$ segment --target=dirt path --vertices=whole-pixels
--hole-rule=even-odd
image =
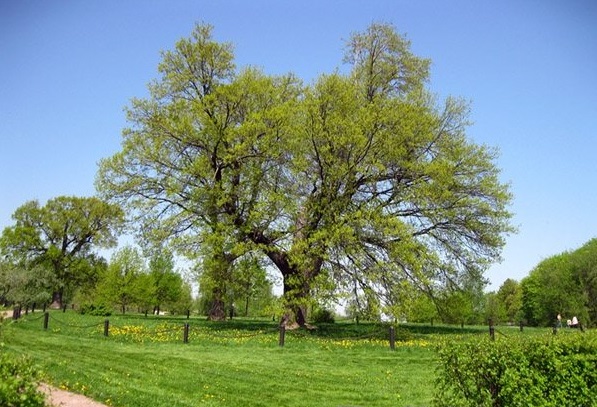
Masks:
[[[39,389],[47,395],[47,401],[49,401],[51,406],[56,407],[106,407],[106,406],[87,397],[82,395],[76,394],[53,387],[46,384],[41,384]]]
[[[52,407],[106,407],[105,405],[95,401],[85,396],[73,393],[53,387],[43,383],[38,388],[47,396],[47,400]],[[13,310],[6,310],[4,311],[0,311],[0,314],[5,320],[13,317]]]
[[[11,310],[7,310],[3,311],[0,311],[0,316],[1,316],[5,319],[7,319],[12,318],[13,314],[13,311]]]

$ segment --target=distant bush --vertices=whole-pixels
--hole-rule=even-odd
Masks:
[[[38,390],[38,383],[39,373],[32,365],[29,360],[22,357],[17,358],[9,355],[0,347],[0,406],[7,407],[46,407],[45,395]]]
[[[520,407],[525,406],[560,407],[597,406],[597,335],[588,334],[561,335],[544,337],[500,338],[494,342],[487,339],[462,342],[451,342],[444,345],[439,349],[440,365],[434,405],[438,407]]]
[[[327,309],[316,309],[312,314],[310,319],[312,323],[335,323],[335,317],[333,312]]]
[[[104,304],[83,304],[79,309],[80,314],[86,314],[94,316],[109,316],[112,314],[112,310]]]

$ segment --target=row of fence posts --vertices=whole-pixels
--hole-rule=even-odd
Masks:
[[[389,345],[391,350],[395,350],[396,334],[394,326],[389,326]],[[284,325],[279,326],[279,346],[284,348],[286,333],[286,329]],[[188,343],[189,341],[190,324],[185,322],[183,333],[183,343]],[[109,336],[110,323],[108,319],[104,319],[103,333],[105,337]],[[49,326],[49,312],[45,312],[43,319],[43,329],[47,330]]]
[[[389,345],[391,350],[395,350],[396,334],[394,326],[389,326]],[[284,347],[285,343],[286,329],[284,325],[279,326],[279,346]],[[185,322],[183,333],[183,343],[189,343],[189,338],[190,324]],[[489,322],[489,334],[492,341],[495,341],[495,329],[492,319]],[[104,336],[108,338],[110,324],[108,318],[104,322]],[[45,312],[43,326],[44,330],[47,330],[49,325],[49,312]],[[16,317],[13,315],[14,320],[20,318],[20,311]],[[520,331],[523,332],[523,325],[521,322],[520,327]],[[187,312],[187,319],[189,318],[189,314]],[[558,332],[554,329],[554,334]]]
[[[389,345],[391,350],[395,350],[396,334],[395,327],[390,325],[389,330]],[[285,343],[286,329],[284,325],[279,326],[279,346],[284,347]],[[190,323],[185,323],[183,333],[183,343],[188,343],[189,339]],[[489,322],[489,334],[492,341],[496,340],[495,339],[495,329],[492,319]],[[49,312],[45,312],[44,315],[43,326],[44,330],[47,330],[49,325]],[[107,337],[109,336],[109,330],[110,324],[108,318],[104,322],[104,336]],[[520,329],[522,332],[523,328],[522,322],[520,325]],[[18,319],[20,315],[15,318],[13,314],[13,319]],[[554,334],[558,332],[554,328]],[[187,319],[189,317],[187,314]]]
[[[389,331],[389,342],[391,351],[395,349],[395,330],[394,326],[390,326]],[[283,347],[285,343],[285,326],[281,325],[279,329],[279,346]],[[183,343],[188,343],[190,325],[186,323],[184,324],[183,339]],[[495,328],[492,320],[489,320],[489,333],[491,340],[495,340]],[[16,320],[21,317],[21,307],[16,307],[13,312],[13,319]],[[49,320],[49,313],[44,310],[44,330],[48,330]],[[109,336],[109,321],[107,318],[104,322],[104,336]],[[520,331],[523,332],[523,324],[521,321],[520,326]],[[554,335],[557,334],[557,329],[554,327],[553,331]],[[190,312],[187,312],[186,318],[190,319]],[[583,330],[581,326],[581,331]]]
[[[395,348],[395,329],[392,325],[389,329],[390,347],[393,351]],[[282,324],[280,328],[279,345],[283,348],[285,340],[285,328]],[[18,320],[22,315],[22,308],[18,306],[13,309],[13,320]],[[495,340],[495,328],[492,320],[490,318],[489,323],[489,333],[491,340]],[[48,313],[46,310],[46,304],[43,305],[44,319],[44,329],[47,329],[48,321]],[[189,324],[185,324],[184,337],[184,343],[188,343]],[[109,321],[105,320],[104,335],[108,337],[109,329]],[[523,323],[522,320],[519,324],[520,332],[523,332]],[[190,319],[190,310],[187,310],[186,315],[186,320]],[[557,327],[553,326],[553,335],[557,334]],[[35,304],[32,305],[31,312],[33,313],[35,309]],[[61,311],[65,312],[67,308],[65,304]],[[579,324],[580,330],[584,332],[582,324]],[[26,307],[25,314],[27,315],[30,309]],[[433,327],[433,320],[431,320],[431,324]]]

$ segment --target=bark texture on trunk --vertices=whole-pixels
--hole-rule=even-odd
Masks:
[[[63,295],[61,291],[54,291],[52,295],[52,301],[50,305],[51,310],[52,309],[62,309],[63,305]]]
[[[215,321],[222,321],[226,320],[226,315],[225,304],[222,298],[220,290],[215,289],[213,292],[213,297],[210,309],[208,315],[208,320]]]
[[[297,325],[301,327],[307,327],[308,313],[307,315],[308,304],[311,299],[311,292],[313,283],[320,272],[323,264],[323,259],[319,254],[303,249],[297,251],[302,254],[295,257],[304,259],[299,263],[293,260],[290,251],[281,250],[274,245],[272,240],[259,231],[255,231],[249,236],[252,241],[258,244],[265,246],[265,253],[268,257],[276,266],[282,275],[284,283],[284,292],[285,312],[280,322],[281,325],[288,326]],[[297,235],[297,240],[300,241],[304,239],[304,228],[297,228],[303,231]],[[301,220],[301,224],[305,222]]]

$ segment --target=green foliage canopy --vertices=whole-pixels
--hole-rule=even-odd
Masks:
[[[29,201],[18,208],[13,215],[15,222],[13,226],[5,228],[0,239],[0,249],[10,262],[27,270],[38,265],[51,271],[53,280],[51,284],[54,303],[61,307],[64,293],[71,293],[76,288],[93,278],[96,271],[96,265],[102,260],[93,253],[93,249],[113,247],[116,243],[117,235],[124,223],[124,215],[119,206],[107,203],[95,197],[82,197],[62,196],[48,200],[43,207],[36,201]]]
[[[118,304],[123,315],[131,304],[144,305],[150,302],[153,297],[153,287],[149,279],[142,277],[147,275],[144,262],[138,250],[130,246],[126,246],[115,252],[111,259],[107,270],[100,282],[98,289],[101,298],[108,304]]]
[[[51,289],[53,280],[51,271],[39,265],[31,268],[27,268],[4,261],[0,261],[0,303],[5,302],[13,303],[22,307],[26,307],[35,304],[42,304],[51,299],[52,291]]]
[[[542,261],[521,281],[523,310],[525,317],[531,325],[554,325],[557,314],[561,314],[565,321],[575,316],[586,326],[593,325],[597,320],[597,239],[592,239],[577,250],[564,252],[550,257]]]
[[[179,41],[174,50],[165,52],[158,69],[162,76],[150,86],[150,98],[133,100],[127,114],[131,126],[123,132],[122,151],[101,162],[96,186],[106,197],[123,201],[135,212],[138,225],[148,239],[168,239],[189,256],[200,255],[214,282],[227,281],[234,260],[249,252],[262,252],[279,270],[283,278],[285,298],[300,324],[306,322],[306,309],[317,281],[330,280],[337,290],[359,293],[376,292],[389,304],[396,304],[403,286],[430,292],[437,288],[462,286],[468,281],[482,281],[483,270],[500,255],[504,234],[512,231],[507,208],[511,198],[507,185],[500,183],[495,163],[496,151],[470,142],[466,136],[468,105],[451,97],[441,105],[425,90],[429,61],[412,55],[409,42],[388,25],[372,24],[365,32],[354,34],[347,44],[345,61],[351,65],[351,72],[322,75],[310,86],[302,85],[293,75],[269,76],[255,68],[235,69],[231,45],[214,42],[210,26],[197,26],[190,38]],[[216,287],[213,294],[223,296],[223,287]]]

